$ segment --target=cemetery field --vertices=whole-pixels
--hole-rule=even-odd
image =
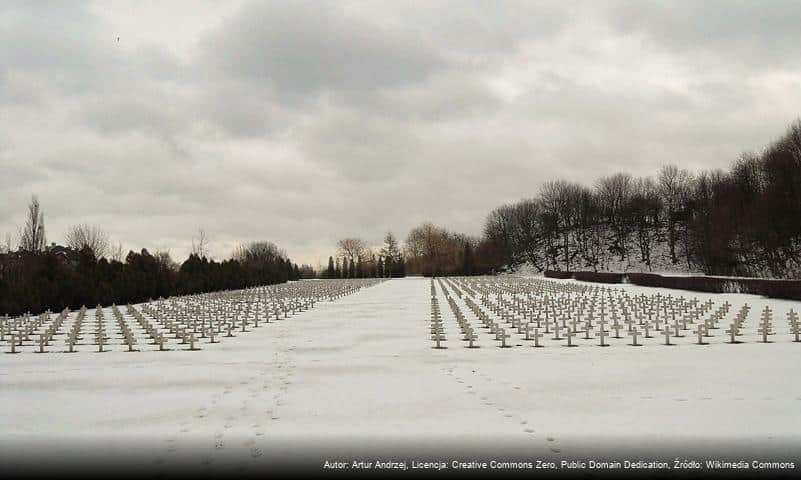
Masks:
[[[4,321],[0,360],[0,474],[37,465],[44,453],[59,462],[85,465],[120,458],[143,470],[195,467],[212,473],[230,468],[245,472],[294,459],[320,466],[325,460],[352,460],[379,453],[411,461],[488,454],[523,460],[601,458],[617,453],[646,458],[700,455],[747,455],[746,461],[775,458],[798,461],[801,450],[801,343],[797,341],[799,303],[738,294],[708,294],[622,285],[611,288],[571,281],[510,277],[467,277],[449,279],[406,278],[381,281],[303,281],[293,286],[205,296],[102,309]]]

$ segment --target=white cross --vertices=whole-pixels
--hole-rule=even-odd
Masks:
[[[541,347],[543,346],[539,344],[539,339],[543,337],[543,336],[542,332],[541,334],[538,329],[535,329],[533,337],[534,341],[535,342],[534,347]]]
[[[189,350],[193,350],[192,351],[196,350],[200,350],[199,348],[195,347],[195,342],[196,340],[193,332],[190,332],[189,335],[189,340],[190,346]]]
[[[573,347],[578,345],[576,345],[572,344],[572,337],[576,334],[569,330],[569,328],[566,332],[567,342],[567,346],[569,347]]]
[[[532,324],[528,324],[526,325],[525,336],[525,340],[532,340],[531,333],[533,329],[533,325]]]
[[[760,325],[760,327],[757,332],[762,334],[762,342],[764,343],[768,343],[767,336],[772,333],[770,329],[771,329],[771,326],[768,320],[763,320],[763,321]]]
[[[474,345],[474,343],[478,338],[477,336],[472,329],[469,329],[467,335],[466,334],[467,339],[469,342],[468,348],[479,348],[479,346],[478,345]]]
[[[637,340],[639,333],[636,327],[634,327],[629,333],[633,338],[633,343],[630,345],[635,346],[639,346],[641,345],[637,343]]]
[[[593,328],[588,319],[588,321],[585,322],[584,329],[585,334],[584,338],[587,340],[591,339],[590,338],[590,333]]]
[[[436,346],[433,348],[439,349],[443,349],[448,347],[445,347],[441,346],[441,341],[445,339],[444,338],[439,330],[438,332],[437,330],[434,340],[436,341]]]
[[[557,320],[554,323],[554,335],[553,340],[561,340],[561,338],[559,335],[560,330],[561,328]]]
[[[696,331],[692,332],[693,333],[697,335],[698,339],[697,344],[700,345],[704,345],[708,343],[703,341],[703,335],[705,334],[705,330],[704,325],[700,324],[697,327]]]
[[[674,338],[675,337],[682,337],[685,336],[680,333],[680,328],[679,323],[677,318],[674,322],[675,332]]]
[[[510,336],[506,331],[505,329],[500,329],[500,339],[502,343],[500,347],[503,348],[507,348],[512,346],[506,344],[506,339],[510,338]]]
[[[604,342],[605,334],[607,333],[604,329],[604,328],[607,323],[603,318],[602,319],[598,321],[599,328],[598,331],[598,335],[600,338],[600,342],[599,346],[610,346]]]
[[[616,323],[611,327],[616,331],[614,338],[621,338],[619,334],[619,332],[622,327],[620,324]]]

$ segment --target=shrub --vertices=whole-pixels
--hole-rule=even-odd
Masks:
[[[568,279],[572,278],[572,276],[571,272],[546,270],[544,274],[544,276],[548,278],[563,279]]]
[[[646,273],[582,272],[545,271],[546,278],[566,279],[573,278],[577,280],[598,283],[629,283],[640,286],[661,288],[676,289],[712,293],[744,293],[784,299],[801,300],[801,280],[759,279],[750,279],[696,276],[683,277],[677,276],[663,276],[658,274]]]
[[[577,280],[590,282],[615,284],[616,283],[622,283],[625,275],[621,273],[603,272],[574,272],[572,277]]]

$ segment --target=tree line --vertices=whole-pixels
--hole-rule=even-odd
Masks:
[[[500,267],[500,259],[492,250],[493,246],[485,240],[460,233],[451,232],[442,227],[426,222],[411,230],[402,246],[391,231],[387,233],[382,247],[373,250],[364,240],[356,238],[347,238],[337,241],[337,256],[329,256],[327,268],[320,272],[321,278],[402,277],[408,274],[429,276],[446,275],[470,275],[495,273]]]
[[[528,263],[538,269],[607,271],[612,270],[650,271],[654,268],[702,272],[709,275],[720,275],[797,278],[801,270],[801,121],[795,121],[785,134],[759,153],[743,153],[728,170],[710,170],[693,173],[672,165],[662,167],[654,177],[635,177],[621,172],[601,178],[591,187],[562,180],[546,182],[536,197],[501,206],[490,212],[484,226],[484,235],[503,264],[513,266]]]
[[[536,270],[649,272],[653,271],[700,272],[709,275],[796,278],[801,274],[801,119],[791,124],[784,135],[759,153],[745,153],[735,160],[728,171],[718,169],[694,172],[671,165],[662,166],[653,176],[635,177],[624,172],[601,177],[590,186],[564,180],[545,181],[536,196],[497,207],[488,214],[479,237],[454,232],[427,222],[410,230],[401,249],[391,232],[377,256],[359,238],[339,241],[337,257],[331,257],[323,276],[335,278],[375,274],[376,266],[386,276],[387,257],[396,265],[403,264],[403,273],[423,275],[459,275],[490,274],[530,264]]]
[[[38,200],[35,196],[29,205],[26,226],[22,229],[18,249],[13,252],[7,239],[4,253],[0,253],[0,314],[20,315],[26,312],[57,311],[69,307],[135,303],[163,297],[251,287],[259,285],[280,283],[309,276],[307,265],[301,269],[287,257],[286,253],[269,241],[252,242],[237,249],[231,258],[219,262],[208,258],[203,250],[195,248],[186,261],[179,265],[165,252],[150,253],[146,248],[137,253],[131,250],[123,260],[118,252],[107,259],[107,254],[112,252],[107,236],[99,228],[82,225],[71,228],[67,236],[67,246],[47,245],[45,238],[44,217]]]
[[[337,256],[329,256],[327,267],[320,272],[320,277],[329,279],[340,278],[389,278],[406,276],[406,263],[396,239],[390,231],[385,237],[383,246],[376,254],[363,240],[356,238],[346,238],[337,242]]]

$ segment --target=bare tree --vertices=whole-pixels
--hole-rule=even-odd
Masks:
[[[631,229],[625,218],[624,210],[629,204],[632,191],[632,177],[627,174],[618,173],[610,176],[601,178],[596,184],[596,189],[600,203],[600,207],[614,234],[614,242],[613,247],[620,255],[620,260],[623,261],[628,255],[628,245]]]
[[[650,272],[652,265],[651,251],[658,238],[659,226],[659,218],[662,206],[661,199],[652,178],[639,178],[634,181],[629,205],[625,213],[630,223],[635,230],[637,243],[640,253],[640,260],[646,264]]]
[[[179,270],[179,264],[172,259],[169,250],[157,250],[153,256],[158,264],[168,270],[175,271]]]
[[[583,260],[585,265],[590,266],[596,271],[602,254],[603,236],[603,225],[599,216],[599,210],[597,197],[589,187],[579,185],[575,193],[574,216],[573,221],[574,225],[573,232],[575,239],[577,253]]]
[[[678,262],[675,246],[677,241],[677,236],[676,227],[684,206],[684,202],[689,195],[692,183],[692,175],[686,170],[680,170],[674,165],[667,165],[662,167],[658,174],[657,181],[658,191],[666,211],[666,215],[668,230],[668,242],[671,260],[674,265]]]
[[[555,220],[556,233],[561,234],[561,246],[566,270],[570,271],[571,261],[577,252],[571,251],[571,245],[570,241],[571,233],[575,226],[582,188],[579,184],[558,180],[560,181],[547,182],[543,185],[540,196],[541,203],[546,213]]]
[[[20,235],[20,250],[30,253],[38,253],[43,252],[46,244],[44,218],[38,198],[35,194],[32,198],[28,208],[28,213],[26,219],[26,224]]]
[[[513,227],[511,231],[513,257],[533,265],[539,272],[546,268],[542,261],[542,249],[543,241],[541,220],[542,210],[541,204],[536,199],[524,199],[513,205]]]
[[[365,242],[363,240],[356,238],[346,238],[338,241],[337,246],[339,255],[347,258],[351,261],[365,260],[369,255],[368,249]]]
[[[444,228],[436,226],[428,222],[410,230],[405,242],[405,253],[411,269],[427,275],[436,275],[445,272],[453,258],[452,254],[454,247],[460,246]]]
[[[513,205],[505,204],[491,211],[484,222],[484,236],[501,250],[503,257],[503,261],[506,265],[511,266],[515,263],[516,259],[514,254],[513,239],[513,229],[515,212]]]
[[[119,242],[117,246],[112,250],[111,255],[111,259],[118,262],[122,262],[124,260],[123,255],[124,254],[123,247],[121,242]]]
[[[71,226],[66,235],[66,244],[71,248],[79,251],[85,248],[90,249],[94,254],[96,258],[102,258],[107,256],[110,251],[110,242],[107,233],[97,226],[91,226],[84,224]]]
[[[12,243],[12,235],[8,232],[5,237],[5,243],[0,248],[0,252],[5,253],[9,253],[11,252],[13,248]]]
[[[286,253],[271,242],[267,241],[255,241],[245,245],[239,246],[233,254],[233,258],[243,264],[252,264],[259,265],[274,261],[278,259],[285,260],[287,257]]]
[[[207,247],[208,249],[208,243],[205,230],[201,227],[198,232],[197,242],[195,238],[192,239],[192,253],[196,255],[200,258],[205,258],[208,254]]]

